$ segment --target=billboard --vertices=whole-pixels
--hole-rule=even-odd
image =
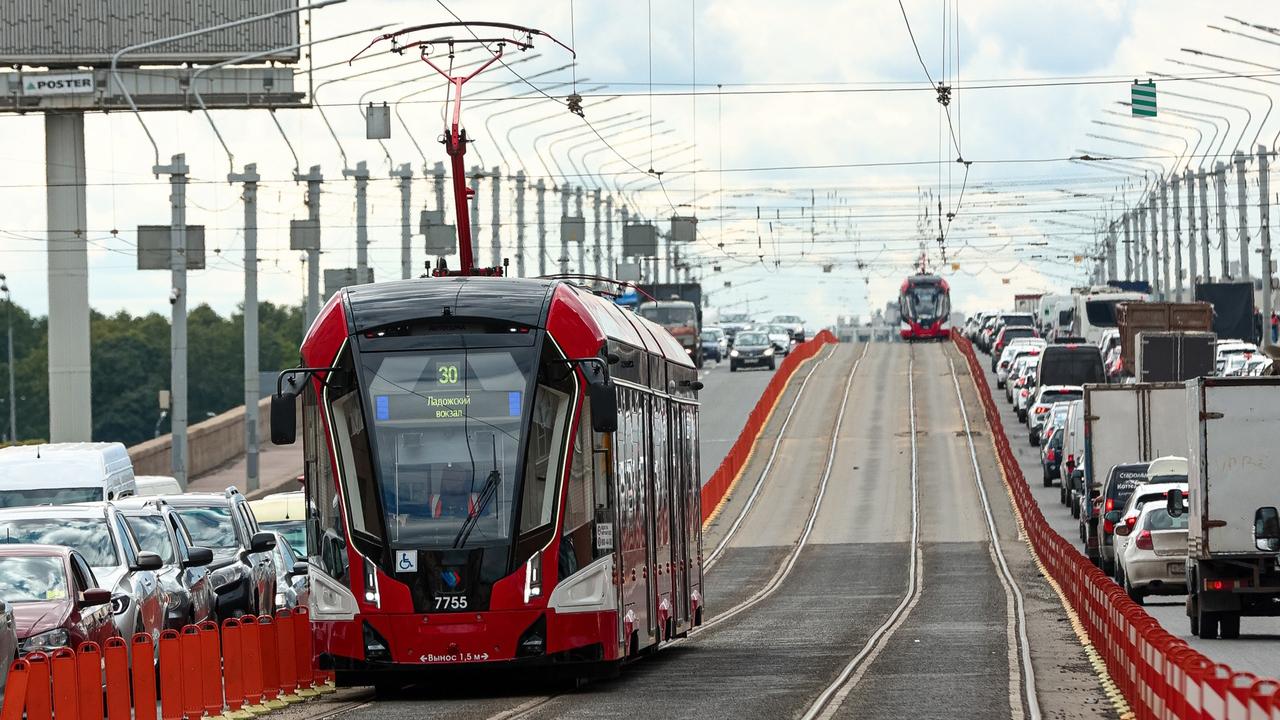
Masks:
[[[115,52],[137,44],[298,6],[297,0],[61,0],[0,0],[0,65],[22,65],[46,67],[106,66]],[[298,17],[293,13],[142,49],[122,57],[120,65],[206,63],[219,62],[299,43]],[[301,55],[297,48],[261,56],[254,63],[273,61],[296,64]]]

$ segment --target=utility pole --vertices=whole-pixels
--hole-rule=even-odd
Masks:
[[[601,218],[601,208],[602,194],[600,189],[596,188],[593,192],[592,198],[593,206],[593,228],[594,274],[598,277],[604,275],[602,269]]]
[[[500,267],[502,263],[501,235],[500,190],[502,179],[501,166],[493,166],[491,172],[493,199],[493,205],[491,213],[491,263],[493,267]]]
[[[1161,286],[1164,300],[1169,301],[1171,285],[1169,257],[1169,233],[1168,222],[1169,218],[1168,207],[1168,183],[1162,178],[1160,188],[1161,250],[1160,254],[1161,264]]]
[[[250,492],[259,489],[259,441],[258,436],[260,387],[259,382],[259,333],[257,271],[257,190],[260,177],[256,171],[256,164],[246,164],[243,173],[228,173],[228,183],[243,183],[242,198],[244,205],[244,306],[243,312],[244,370],[243,383],[245,411],[244,430],[246,461],[246,490]]]
[[[537,240],[537,263],[539,276],[546,276],[546,271],[546,211],[545,200],[546,186],[544,180],[540,178],[535,185],[536,204]]]
[[[1198,278],[1197,266],[1196,225],[1195,196],[1195,173],[1188,167],[1183,175],[1186,183],[1187,197],[1188,229],[1188,279],[1189,299],[1194,300]]]
[[[479,265],[479,240],[480,222],[478,205],[479,185],[484,175],[483,170],[480,166],[472,166],[470,180],[470,216],[471,224],[469,241],[471,246],[472,257],[476,259],[476,264]]]
[[[584,230],[583,235],[577,238],[578,246],[578,272],[582,274],[586,274],[587,270],[585,259],[585,222],[583,225]],[[580,185],[575,188],[575,199],[576,217],[580,220],[584,219],[583,210],[583,187]]]
[[[1123,221],[1123,230],[1125,250],[1125,280],[1134,280],[1132,269],[1133,261],[1132,263],[1133,247],[1131,237],[1131,213],[1127,212],[1122,215]]]
[[[1147,213],[1140,202],[1135,211],[1137,215],[1137,233],[1138,242],[1135,260],[1138,267],[1137,279],[1140,281],[1149,281],[1147,274],[1147,252],[1146,221]]]
[[[157,175],[163,173],[170,175],[171,197],[170,256],[171,284],[170,301],[172,310],[171,317],[171,472],[183,490],[187,489],[187,314],[186,281],[187,257],[186,248],[185,190],[188,170],[183,153],[172,156],[170,165],[155,165],[152,170]]]
[[[570,192],[570,187],[566,184],[559,187],[559,192],[561,200],[561,222],[560,243],[559,270],[559,274],[567,274],[569,271],[568,267],[569,259],[568,240],[563,231],[565,220],[568,216],[569,209],[568,205]]]
[[[318,314],[320,306],[320,248],[319,244],[320,224],[320,203],[321,191],[320,186],[323,180],[319,165],[313,165],[305,175],[295,173],[294,180],[307,182],[307,187],[305,203],[308,209],[308,219],[315,225],[317,236],[316,247],[306,249],[307,279],[307,293],[305,307],[305,323],[308,328]]]
[[[1180,198],[1179,193],[1181,177],[1174,172],[1171,177],[1171,191],[1173,203],[1173,249],[1175,266],[1174,270],[1175,276],[1175,302],[1184,302],[1183,269],[1181,239]]]
[[[1240,267],[1239,280],[1250,281],[1248,224],[1247,211],[1246,155],[1238,149],[1234,154],[1237,178],[1237,199],[1239,218],[1238,230],[1240,253]],[[1226,251],[1226,243],[1224,239],[1223,246],[1224,258]],[[1225,239],[1225,230],[1223,235]]]
[[[515,176],[516,229],[516,269],[517,277],[526,277],[525,244],[525,221],[524,198],[526,179],[524,171],[519,169]]]
[[[366,161],[358,161],[355,171],[344,168],[342,172],[343,177],[350,177],[354,179],[356,200],[356,283],[365,283],[370,281],[368,269],[368,241],[367,214],[367,187],[369,176]]]
[[[1210,249],[1207,192],[1207,175],[1203,169],[1198,172],[1198,180],[1200,191],[1201,228],[1202,248],[1202,257],[1205,282],[1209,282],[1211,277],[1210,266]],[[1225,275],[1226,268],[1222,268]]]
[[[605,224],[606,246],[606,260],[607,276],[612,277],[616,277],[616,267],[614,263],[614,235],[612,218],[613,216],[613,199],[611,193],[605,200]]]
[[[1260,220],[1262,294],[1263,347],[1266,348],[1272,346],[1270,325],[1273,308],[1270,231],[1269,180],[1269,149],[1260,143],[1257,147],[1260,204],[1259,208]]]
[[[1163,290],[1160,282],[1159,265],[1159,230],[1157,220],[1158,205],[1154,187],[1149,197],[1148,206],[1150,217],[1150,240],[1148,253],[1149,259],[1149,273],[1154,297],[1161,298]]]
[[[444,220],[445,204],[444,206],[445,184],[445,172],[443,163],[437,162],[432,169],[433,187],[436,202],[435,209],[442,214],[439,216]]]
[[[1229,266],[1226,220],[1226,164],[1219,162],[1215,165],[1214,177],[1215,191],[1217,202],[1217,217],[1220,252],[1221,271],[1219,279],[1224,280],[1232,277]]]
[[[410,279],[413,273],[412,262],[411,196],[411,186],[413,174],[411,163],[404,163],[390,173],[390,177],[398,179],[401,203],[401,279]]]

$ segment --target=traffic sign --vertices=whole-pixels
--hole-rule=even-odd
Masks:
[[[1156,86],[1152,80],[1145,83],[1140,83],[1135,80],[1131,87],[1131,103],[1132,115],[1136,117],[1155,117],[1157,113]]]

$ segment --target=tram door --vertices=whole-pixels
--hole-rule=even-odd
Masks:
[[[656,621],[657,639],[668,637],[668,624],[663,624],[664,617],[669,620],[677,614],[674,606],[673,585],[674,565],[671,522],[673,497],[671,485],[673,481],[668,400],[660,397],[651,397],[652,407],[652,490],[653,504],[652,527],[654,554],[651,576],[655,578],[655,598],[658,608],[665,608],[665,612],[657,613]]]
[[[668,425],[672,448],[669,456],[669,504],[670,510],[668,524],[672,548],[671,586],[675,633],[683,632],[687,628],[688,610],[687,552],[688,545],[685,534],[688,494],[688,457],[687,436],[685,430],[685,408],[677,403],[671,403]]]
[[[634,616],[634,630],[638,638],[638,646],[642,648],[652,644],[653,616],[653,595],[649,572],[651,553],[648,470],[646,459],[649,451],[647,426],[648,422],[644,395],[629,389],[618,392],[620,408],[618,439],[616,450],[622,518],[620,524],[623,537],[622,570],[623,602],[624,612]],[[624,640],[629,645],[630,637]]]

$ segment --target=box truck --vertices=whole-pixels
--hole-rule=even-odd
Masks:
[[[1275,476],[1280,463],[1280,377],[1247,377],[1239,378],[1199,378],[1185,383],[1185,413],[1188,446],[1188,496],[1185,501],[1180,492],[1171,492],[1167,504],[1171,515],[1187,513],[1188,553],[1186,561],[1188,592],[1186,608],[1192,633],[1202,638],[1238,638],[1241,616],[1280,616],[1280,485]]]

